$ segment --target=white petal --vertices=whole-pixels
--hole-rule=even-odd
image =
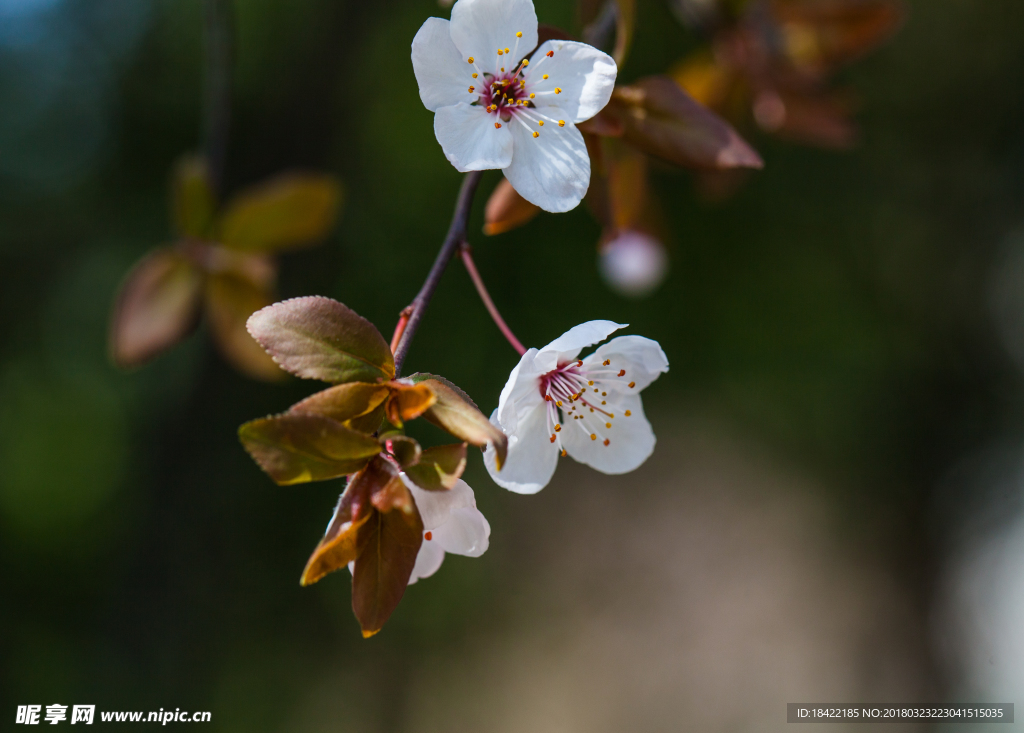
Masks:
[[[509,122],[514,143],[514,154],[510,165],[504,169],[505,176],[521,196],[546,211],[557,213],[568,211],[576,207],[585,195],[589,187],[591,169],[589,155],[582,135],[569,119],[569,115],[557,108],[547,107],[544,112],[554,119],[567,119],[564,128],[548,122],[543,129],[531,122],[529,127],[514,119]],[[540,131],[539,137],[533,138],[532,131]]]
[[[488,549],[490,532],[490,526],[483,514],[474,507],[462,507],[452,511],[448,520],[432,532],[432,539],[427,542],[436,543],[447,552],[470,557],[479,557]]]
[[[604,380],[602,384],[624,392],[638,393],[670,368],[667,359],[658,342],[640,336],[630,335],[618,337],[601,346],[591,355],[584,359],[585,364],[609,360],[613,368],[624,369],[626,373],[623,377]],[[632,382],[634,387],[627,386]]]
[[[513,153],[513,139],[506,123],[500,129],[494,126],[495,119],[480,106],[474,106],[463,102],[458,104],[437,109],[434,120],[434,131],[447,159],[461,172],[509,167]]]
[[[639,395],[620,395],[616,401],[609,394],[608,409],[616,416],[609,421],[614,426],[610,429],[605,428],[603,423],[596,420],[570,421],[564,426],[561,439],[568,454],[576,460],[607,474],[620,474],[629,472],[640,466],[653,452],[656,440],[649,422],[645,417]],[[609,439],[609,446],[604,446],[603,439]],[[630,410],[631,416],[625,417],[625,410]],[[598,437],[592,440],[590,434],[594,434]]]
[[[451,40],[448,21],[438,18],[429,18],[421,27],[412,41],[412,61],[421,99],[426,108],[432,111],[463,102],[472,103],[480,93],[470,93],[468,89],[470,85],[481,86],[472,79],[473,68],[462,56]]]
[[[617,65],[610,56],[584,43],[562,40],[552,40],[544,43],[533,56],[526,75],[529,91],[537,93],[551,91],[559,87],[562,91],[558,94],[539,94],[533,101],[538,107],[557,106],[563,110],[567,119],[577,123],[590,119],[607,105],[613,90],[617,74]],[[554,54],[550,57],[545,56],[550,50]],[[549,76],[545,81],[542,77],[543,73]]]
[[[534,349],[530,349],[520,357],[520,361],[512,371],[500,395],[497,413],[500,424],[507,430],[514,432],[517,428],[519,411],[524,412],[543,403],[539,390],[539,379],[543,374],[534,363],[538,352]]]
[[[437,543],[431,540],[424,540],[418,553],[414,567],[408,582],[408,585],[414,584],[418,579],[428,577],[434,574],[439,568],[444,560],[445,552],[443,548]]]
[[[511,57],[501,56],[502,62],[510,61],[513,65],[535,48],[538,42],[538,21],[532,0],[458,0],[452,8],[451,19],[451,39],[464,57],[474,57],[478,66],[485,72],[495,72],[499,69],[497,50],[509,48]],[[523,34],[521,38],[516,37],[517,31]],[[511,65],[505,65],[508,70],[512,70]]]
[[[556,339],[540,349],[535,361],[537,368],[541,373],[545,373],[575,359],[583,348],[601,342],[616,330],[627,327],[629,324],[618,324],[614,322],[605,320],[594,320],[575,326]]]
[[[492,478],[499,486],[520,494],[534,494],[541,490],[550,480],[557,466],[559,452],[557,446],[550,442],[546,417],[546,408],[542,405],[519,415],[519,423],[515,432],[504,429],[497,419],[497,410],[491,415],[491,422],[504,430],[509,437],[508,456],[500,472],[496,470],[494,449],[489,446],[484,455],[485,465]]]
[[[403,472],[400,476],[412,494],[422,519],[425,530],[433,530],[441,526],[449,520],[450,513],[456,509],[476,506],[474,493],[467,483],[460,479],[453,488],[447,491],[428,491],[415,486]]]

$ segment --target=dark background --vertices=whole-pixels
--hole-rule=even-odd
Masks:
[[[653,297],[629,301],[609,292],[595,268],[598,227],[582,207],[491,239],[482,235],[482,199],[470,222],[477,263],[510,325],[525,344],[540,346],[585,319],[612,318],[661,343],[672,369],[644,393],[660,444],[652,461],[635,474],[611,478],[566,464],[539,497],[520,497],[493,486],[474,453],[466,476],[493,528],[490,551],[479,560],[450,557],[437,575],[412,587],[382,634],[361,640],[344,572],[303,590],[297,579],[330,516],[341,482],[276,488],[238,446],[238,424],[282,409],[316,388],[297,380],[271,387],[240,378],[219,359],[203,332],[136,373],[119,373],[107,361],[105,330],[114,291],[133,261],[171,236],[167,181],[175,158],[200,147],[204,15],[196,0],[0,0],[0,716],[9,720],[17,704],[96,704],[100,710],[211,709],[215,730],[681,730],[695,714],[704,729],[757,730],[782,724],[787,700],[1007,699],[1024,691],[1020,662],[997,632],[990,676],[978,677],[959,641],[973,617],[955,604],[957,557],[1012,524],[1020,500],[1019,464],[1024,390],[1016,359],[1024,337],[1024,5],[1017,0],[916,0],[894,40],[840,76],[860,96],[861,143],[850,153],[827,152],[748,134],[767,163],[736,196],[718,204],[702,202],[690,175],[656,167],[653,186],[671,224],[671,273]],[[415,295],[443,237],[461,176],[445,161],[416,91],[408,45],[426,16],[449,14],[428,0],[238,2],[236,83],[226,179],[230,191],[290,167],[334,172],[347,188],[338,231],[322,246],[282,258],[281,295],[321,294],[340,299],[390,334],[398,312]],[[446,274],[410,353],[407,370],[440,373],[461,385],[489,413],[515,360],[456,262]],[[658,0],[641,0],[635,45],[620,80],[666,70],[700,42]],[[538,0],[540,21],[577,29],[568,0]],[[732,711],[722,718],[701,706],[710,700]],[[483,196],[501,179],[490,171]]]

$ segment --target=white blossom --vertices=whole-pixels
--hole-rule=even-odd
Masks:
[[[604,344],[586,358],[578,358],[583,348],[599,343],[624,326],[610,321],[592,321],[576,326],[542,349],[528,349],[512,372],[500,396],[498,407],[490,418],[509,437],[508,456],[500,472],[496,470],[494,449],[487,449],[484,461],[495,483],[523,495],[538,492],[550,481],[560,455],[567,455],[606,474],[622,474],[638,468],[653,452],[656,439],[643,410],[639,393],[668,368],[668,360],[657,342],[638,336],[620,336]]]
[[[432,17],[425,22],[412,42],[412,60],[422,102],[435,114],[433,129],[446,157],[460,171],[500,169],[521,196],[549,212],[567,211],[578,205],[590,185],[590,159],[581,133],[575,125],[593,117],[608,103],[618,70],[612,57],[588,45],[568,40],[545,41],[529,60],[524,57],[538,45],[538,23],[532,0],[458,0],[452,8],[450,21]]]

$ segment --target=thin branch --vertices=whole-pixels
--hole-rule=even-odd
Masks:
[[[214,189],[220,196],[222,192],[231,109],[231,73],[233,50],[233,16],[231,0],[205,0],[205,38],[206,56],[204,100],[204,126],[205,152]]]
[[[526,350],[505,322],[490,296],[472,258],[471,249],[467,242],[463,242],[460,252],[462,260],[486,308],[497,326],[506,339],[521,357]]]
[[[424,312],[430,301],[445,269],[459,247],[465,239],[467,223],[475,193],[482,176],[481,170],[466,173],[459,193],[449,230],[432,267],[419,292],[408,308],[409,312],[408,320],[394,350],[396,378],[401,375],[401,369]]]

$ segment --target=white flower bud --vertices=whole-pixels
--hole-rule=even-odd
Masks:
[[[599,262],[599,269],[606,282],[615,291],[624,296],[638,298],[651,294],[664,280],[668,271],[668,257],[663,245],[655,239],[637,231],[625,230],[602,247]]]

